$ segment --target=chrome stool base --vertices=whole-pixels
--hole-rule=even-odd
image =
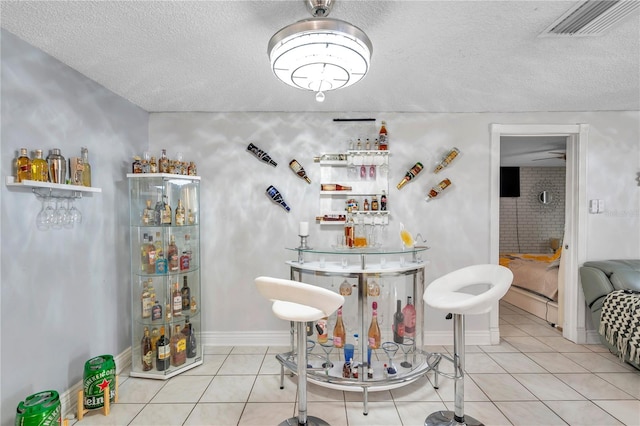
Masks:
[[[317,417],[313,416],[307,416],[307,421],[306,426],[331,426],[327,422]],[[292,417],[286,420],[279,424],[279,426],[299,426],[298,417]]]
[[[455,412],[451,411],[439,411],[433,413],[428,416],[424,423],[424,426],[456,426],[460,425],[475,426],[484,426],[484,424],[472,417],[464,414],[464,422],[458,422],[455,418]]]

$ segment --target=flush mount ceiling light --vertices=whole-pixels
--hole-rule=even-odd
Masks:
[[[320,102],[324,101],[324,92],[347,87],[354,84],[364,78],[369,69],[372,50],[371,42],[365,33],[360,29],[347,22],[325,17],[329,14],[333,0],[305,0],[306,5],[315,18],[302,20],[283,28],[274,34],[267,45],[272,70],[276,77],[285,83],[296,88],[316,92],[316,100]]]

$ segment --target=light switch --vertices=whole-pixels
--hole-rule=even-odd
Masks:
[[[604,200],[598,200],[598,213],[604,213],[605,205]]]
[[[593,199],[589,201],[589,213],[593,214],[597,214],[598,212],[598,200]]]

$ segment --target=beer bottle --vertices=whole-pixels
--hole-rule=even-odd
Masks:
[[[164,371],[169,367],[170,363],[170,355],[171,355],[169,343],[169,339],[166,338],[165,333],[165,328],[163,325],[160,329],[160,338],[157,343],[156,368],[159,371]]]

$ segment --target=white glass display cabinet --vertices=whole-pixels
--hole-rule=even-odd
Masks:
[[[297,261],[288,261],[291,273],[291,279],[328,288],[345,296],[345,302],[341,310],[346,338],[345,347],[335,347],[333,333],[337,318],[337,312],[327,319],[326,335],[319,339],[319,324],[307,324],[307,348],[310,352],[308,380],[319,385],[339,390],[363,392],[364,414],[368,414],[368,392],[387,390],[410,384],[422,376],[439,361],[439,356],[423,351],[423,314],[424,268],[429,263],[420,257],[427,246],[407,249],[290,249],[298,254]],[[291,327],[291,351],[276,356],[283,367],[296,372],[295,329]],[[374,302],[377,306],[377,320],[380,332],[380,337],[375,349],[369,350],[371,336],[369,332],[372,321]],[[353,345],[353,363],[347,363],[351,350],[347,345]]]
[[[200,177],[157,173],[147,174],[128,174],[130,210],[131,286],[132,357],[131,376],[158,379],[167,379],[203,363],[203,355],[200,336],[202,319],[201,304],[199,207],[200,189]]]

